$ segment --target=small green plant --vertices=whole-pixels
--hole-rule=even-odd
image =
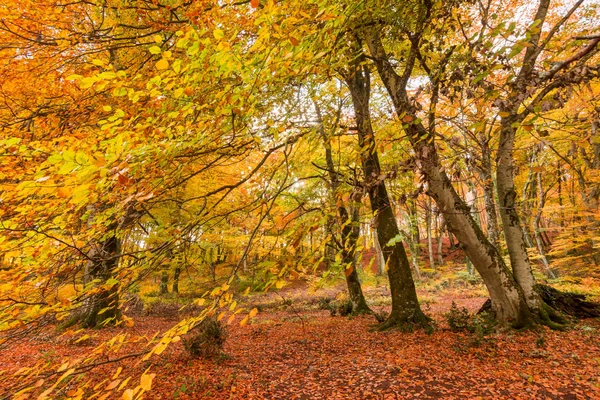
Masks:
[[[453,301],[451,307],[448,313],[444,314],[444,316],[451,330],[455,332],[464,331],[475,334],[480,338],[491,333],[493,331],[494,325],[493,319],[489,314],[485,313],[474,315],[470,314],[468,310],[464,307],[459,308]]]
[[[451,330],[455,332],[464,331],[471,331],[472,328],[471,323],[471,317],[468,311],[465,307],[459,308],[453,300],[449,313],[443,314]]]
[[[545,339],[545,335],[543,334],[541,334],[537,337],[536,342],[536,347],[539,348],[545,348],[546,344]]]
[[[318,300],[318,309],[321,310],[330,310],[331,308],[331,299],[326,297],[323,297]]]
[[[223,347],[227,337],[226,327],[219,321],[212,318],[204,320],[196,327],[183,339],[184,347],[189,354],[193,357],[197,357],[209,359],[215,359],[221,355]]]
[[[330,315],[333,316],[339,315],[340,316],[348,316],[352,314],[353,310],[353,305],[351,301],[347,299],[348,300],[334,301],[329,303],[329,307]]]

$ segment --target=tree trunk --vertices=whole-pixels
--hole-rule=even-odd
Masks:
[[[433,249],[432,226],[432,221],[431,198],[428,198],[426,213],[426,225],[427,241],[427,245],[429,260],[430,265],[428,266],[432,269],[436,269],[435,260]]]
[[[377,229],[373,230],[374,245],[376,256],[377,263],[378,275],[383,275],[385,271],[385,260],[384,258],[382,249],[380,244],[379,241],[377,233]]]
[[[543,208],[545,204],[546,194],[543,187],[542,182],[541,174],[542,173],[538,172],[536,177],[538,190],[538,208],[534,220],[533,224],[534,228],[534,234],[536,241],[538,250],[540,254],[540,258],[547,276],[552,279],[556,279],[557,277],[555,273],[552,270],[546,255],[545,246],[542,239],[540,229],[540,221],[542,214]]]
[[[534,246],[528,227],[529,225],[527,217],[530,213],[529,208],[530,200],[533,196],[533,174],[532,165],[530,165],[530,168],[527,179],[523,187],[521,197],[521,208],[522,210],[521,215],[525,216],[524,220],[521,226],[523,233],[523,237],[527,248],[533,248]],[[533,163],[533,159],[531,159],[529,164]]]
[[[440,216],[442,220],[440,224],[439,225],[439,229],[437,239],[437,251],[438,265],[442,266],[444,264],[443,255],[443,233],[445,225],[445,221],[443,220],[443,216]]]
[[[322,118],[320,110],[315,101],[315,106],[320,125],[319,130],[323,140],[328,173],[331,187],[331,193],[334,201],[337,206],[338,223],[342,228],[342,244],[341,253],[350,300],[352,304],[352,314],[372,313],[368,306],[364,297],[356,267],[356,250],[360,236],[360,219],[359,208],[355,206],[352,211],[351,216],[344,204],[339,192],[340,184],[338,177],[338,172],[335,167],[330,143],[322,123]],[[360,195],[355,190],[350,197],[351,201],[356,203],[360,202]]]
[[[115,236],[112,236],[96,246],[89,254],[90,259],[86,266],[84,276],[84,285],[86,289],[94,291],[91,287],[97,288],[98,291],[85,297],[82,308],[79,312],[74,322],[79,321],[82,327],[87,328],[95,328],[100,327],[117,322],[121,316],[121,312],[119,306],[119,301],[118,282],[108,288],[106,286],[111,278],[113,270],[118,266],[121,244],[120,239]]]
[[[382,330],[401,325],[409,324],[428,325],[428,319],[421,310],[418,300],[409,262],[402,241],[398,239],[400,233],[382,175],[377,153],[375,149],[375,138],[371,123],[369,106],[370,94],[370,72],[368,66],[364,65],[364,57],[358,57],[351,62],[350,71],[345,74],[345,79],[350,91],[357,125],[363,172],[372,210],[375,216],[378,239],[386,262],[390,286],[392,302],[392,310],[386,321],[379,325],[378,329]]]
[[[162,271],[161,276],[159,287],[159,296],[163,296],[167,294],[168,294],[168,282],[169,276],[168,278],[168,273],[166,270]]]
[[[179,280],[181,272],[181,268],[179,265],[175,268],[173,278],[172,292],[176,294],[180,293],[179,292]]]
[[[541,298],[535,290],[535,279],[533,275],[527,252],[525,239],[516,206],[516,192],[514,182],[514,168],[513,152],[516,130],[515,126],[522,122],[522,118],[514,116],[502,118],[499,145],[496,158],[498,192],[500,204],[500,213],[514,276],[524,292],[526,302],[532,310],[541,310]]]
[[[416,276],[418,280],[421,280],[421,276],[419,264],[420,254],[420,236],[418,222],[418,216],[416,204],[416,199],[409,201],[408,205],[409,215],[408,219],[409,221],[410,232],[406,237],[410,236],[409,245],[411,256],[411,262]]]

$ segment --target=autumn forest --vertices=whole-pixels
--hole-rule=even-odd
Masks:
[[[350,0],[0,0],[0,399],[589,399],[600,398],[600,4],[595,0]]]

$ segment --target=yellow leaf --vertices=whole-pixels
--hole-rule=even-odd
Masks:
[[[224,311],[222,312],[221,312],[217,318],[217,321],[219,321],[224,317],[226,312]]]
[[[249,316],[251,318],[252,318],[257,315],[258,311],[257,308],[254,308],[250,311]]]
[[[245,317],[245,318],[240,321],[240,326],[245,326],[247,324],[248,320],[248,316]]]
[[[224,32],[220,29],[215,29],[213,32],[213,36],[218,40],[222,39],[224,36]]]
[[[150,390],[152,385],[152,381],[155,376],[155,374],[143,374],[141,377],[141,381],[140,386],[141,386],[143,390],[148,391]]]
[[[163,70],[168,68],[169,66],[169,64],[167,60],[163,58],[164,59],[159,60],[156,64],[156,68],[160,70]]]
[[[122,390],[127,384],[131,378],[132,377],[129,377],[125,379],[121,384],[118,389],[118,390]]]
[[[62,187],[58,189],[58,197],[62,198],[66,198],[70,197],[71,193],[71,189],[64,187]]]
[[[122,397],[123,400],[133,400],[133,397],[134,393],[132,389],[128,389],[123,392]]]
[[[152,54],[160,54],[161,52],[161,48],[158,46],[153,46],[149,48],[149,52]]]
[[[117,370],[113,376],[112,379],[116,379],[120,374],[122,370],[122,367],[118,367]]]

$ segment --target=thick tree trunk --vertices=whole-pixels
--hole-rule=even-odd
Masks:
[[[350,71],[346,73],[345,79],[350,90],[357,125],[362,164],[367,188],[372,210],[375,216],[378,239],[386,262],[392,301],[392,310],[386,321],[381,324],[378,329],[387,329],[406,324],[428,325],[428,319],[421,310],[418,300],[409,262],[402,241],[398,240],[400,232],[393,212],[382,174],[375,146],[375,139],[371,123],[369,106],[370,94],[370,73],[368,67],[360,64],[365,60],[361,57],[353,60],[350,66]]]
[[[115,323],[120,319],[121,315],[119,304],[118,282],[106,288],[114,270],[118,265],[121,248],[121,243],[119,238],[112,236],[97,245],[89,254],[90,259],[86,266],[84,276],[84,284],[87,290],[92,291],[92,294],[86,295],[82,307],[76,314],[71,323],[79,322],[83,328],[94,328],[101,327],[107,324]]]

